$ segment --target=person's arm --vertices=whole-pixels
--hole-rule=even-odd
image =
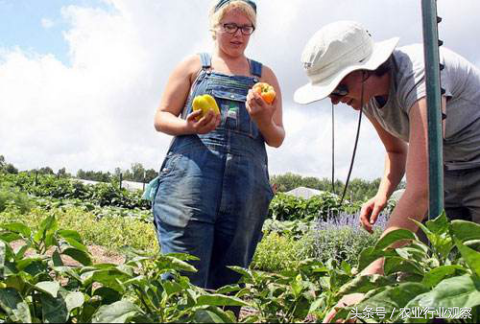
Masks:
[[[428,135],[427,106],[426,99],[422,98],[415,103],[410,110],[409,116],[410,122],[410,130],[409,149],[406,168],[407,184],[405,191],[391,215],[384,231],[382,237],[388,233],[397,229],[406,229],[416,233],[418,226],[411,219],[421,222],[424,218],[428,210],[429,199],[428,178]],[[383,258],[375,261],[364,270],[361,274],[383,274]],[[442,98],[442,109],[445,110],[446,104],[446,99]],[[392,246],[399,247],[405,244],[404,242],[398,242]]]
[[[366,202],[362,207],[360,215],[360,222],[367,231],[372,232],[373,225],[376,221],[380,213],[387,204],[389,198],[397,187],[405,173],[405,166],[407,158],[408,148],[407,144],[389,133],[373,118],[367,116],[374,127],[386,150],[384,172],[380,185],[375,196]]]
[[[382,237],[394,230],[402,228],[415,232],[418,230],[418,226],[409,219],[414,219],[418,221],[422,221],[428,209],[428,135],[427,108],[426,99],[424,98],[417,101],[412,107],[409,114],[410,126],[409,146],[406,166],[407,186],[405,191],[389,219]],[[346,295],[337,303],[337,307],[344,307],[357,304],[362,301],[365,295],[358,293]],[[383,274],[383,258],[379,258],[363,270],[359,275]],[[324,322],[331,322],[336,314],[336,307],[325,316]],[[442,97],[442,111],[446,111],[446,98]],[[397,242],[391,246],[397,248],[403,245],[403,242]]]
[[[275,89],[276,97],[272,104],[268,104],[256,93],[250,90],[247,96],[246,108],[250,115],[257,125],[267,144],[273,147],[280,147],[285,137],[285,131],[283,126],[281,90],[279,84],[275,75],[271,69],[265,66],[263,68],[263,76],[261,81],[270,84]]]
[[[406,169],[407,183],[406,189],[390,217],[382,236],[396,229],[403,228],[416,232],[417,227],[409,218],[421,221],[426,213],[428,202],[428,162],[427,139],[427,112],[425,99],[419,99],[412,107],[409,114],[410,124],[410,131],[408,153],[406,159]],[[357,304],[363,300],[364,294],[357,293],[346,295],[337,303],[337,307],[345,307]],[[359,275],[383,274],[383,258],[379,258],[364,269]],[[380,125],[373,123],[388,152],[389,151],[388,144],[395,144],[391,140],[390,136],[385,136],[384,131]],[[389,180],[385,180],[385,187],[380,186],[379,193],[384,196],[392,189]],[[387,153],[387,158],[390,162],[390,166],[386,165],[386,171],[395,169],[395,154],[391,155],[390,160]],[[325,317],[324,322],[331,322],[337,313],[335,307]],[[401,170],[401,161],[405,159],[400,156],[397,166]],[[396,171],[390,172],[398,176],[404,172]],[[400,153],[401,156],[405,153]],[[395,175],[392,180],[396,178]]]
[[[200,111],[196,111],[188,115],[186,121],[178,117],[181,113],[186,103],[190,90],[192,84],[193,78],[198,72],[201,67],[199,56],[195,55],[188,58],[177,66],[172,73],[169,78],[159,106],[156,113],[154,121],[154,126],[157,131],[171,135],[202,134],[207,133],[215,129],[218,125],[220,121],[220,117],[214,115],[211,111],[207,116],[203,117],[198,121],[194,119],[202,113]]]

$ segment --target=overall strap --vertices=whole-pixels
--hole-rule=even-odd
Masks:
[[[201,61],[202,67],[203,70],[207,70],[211,68],[211,57],[209,53],[203,52],[204,53],[199,53]]]
[[[250,60],[250,73],[253,75],[259,77],[257,78],[261,78],[262,74],[262,64],[254,60]]]

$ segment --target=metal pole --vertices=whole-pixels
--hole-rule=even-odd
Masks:
[[[426,81],[428,114],[428,141],[429,163],[429,219],[437,217],[443,210],[444,203],[443,180],[443,157],[442,115],[441,105],[442,103],[440,81],[440,70],[439,51],[438,47],[443,43],[438,40],[438,23],[440,20],[437,16],[437,11],[436,0],[422,0],[423,31]]]

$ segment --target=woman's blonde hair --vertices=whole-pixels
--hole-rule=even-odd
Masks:
[[[214,40],[216,39],[216,34],[215,29],[219,24],[225,15],[227,11],[237,9],[244,13],[251,22],[254,27],[256,27],[256,13],[254,9],[247,2],[240,0],[234,0],[229,2],[216,11],[215,11],[218,0],[216,0],[213,4],[210,11],[209,18],[210,31]]]

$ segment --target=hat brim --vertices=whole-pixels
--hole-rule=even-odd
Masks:
[[[294,94],[294,102],[301,104],[306,104],[321,100],[329,96],[342,80],[345,76],[354,71],[359,70],[375,70],[388,59],[397,45],[400,38],[396,37],[380,42],[374,43],[373,48],[372,55],[363,61],[355,65],[351,65],[339,71],[330,77],[315,83],[309,83],[296,90]]]

